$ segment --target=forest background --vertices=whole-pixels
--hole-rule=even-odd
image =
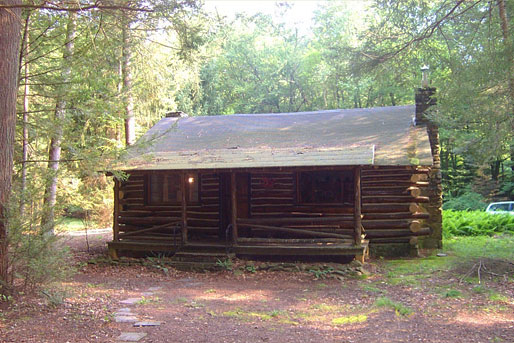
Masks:
[[[56,219],[66,216],[80,217],[105,227],[110,225],[112,210],[112,183],[102,172],[110,169],[111,163],[122,156],[126,147],[170,111],[183,111],[191,116],[304,111],[343,108],[357,108],[414,104],[414,89],[420,86],[421,66],[430,65],[430,85],[437,88],[437,110],[432,119],[440,125],[441,155],[445,208],[480,209],[490,200],[514,199],[514,118],[513,114],[514,74],[512,24],[513,2],[480,0],[344,1],[320,1],[309,22],[292,24],[284,18],[298,3],[276,3],[274,15],[262,13],[226,16],[221,12],[207,11],[203,3],[192,0],[123,1],[123,6],[84,9],[84,2],[26,1],[21,12],[20,62],[13,181],[9,220],[13,232],[53,232]],[[16,238],[11,239],[16,253]]]

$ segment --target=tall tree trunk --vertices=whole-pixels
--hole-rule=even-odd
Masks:
[[[20,191],[21,195],[20,204],[20,216],[24,217],[25,211],[26,183],[27,179],[27,170],[28,150],[28,141],[29,137],[28,130],[29,95],[30,94],[29,83],[29,63],[27,62],[28,58],[27,58],[30,46],[29,34],[30,12],[29,12],[25,20],[25,24],[23,32],[23,41],[20,61],[24,61],[24,76],[23,115],[22,130],[23,128],[22,137],[22,156],[21,179],[21,187]]]
[[[4,293],[8,287],[9,283],[8,276],[8,242],[7,238],[8,224],[6,216],[6,206],[9,200],[12,179],[13,165],[13,158],[15,131],[16,117],[16,100],[18,80],[19,64],[19,48],[21,24],[21,8],[13,8],[11,9],[0,9],[0,129],[0,247],[0,292]],[[21,4],[21,0],[3,0],[4,5],[17,5]]]
[[[497,0],[499,11],[500,24],[502,32],[503,40],[507,58],[508,66],[508,70],[509,102],[509,118],[514,131],[514,56],[514,52],[512,39],[510,35],[510,32],[508,16],[504,0]],[[514,162],[514,142],[510,142],[510,157],[512,162]],[[514,173],[514,163],[511,168]]]
[[[135,140],[135,121],[133,108],[132,85],[131,62],[132,57],[131,52],[130,25],[130,21],[126,14],[124,17],[124,21],[122,29],[122,65],[123,87],[125,110],[125,142],[128,147],[133,144]]]
[[[76,31],[76,12],[69,12],[67,26],[65,44],[63,54],[63,68],[61,78],[63,86],[60,87],[55,110],[55,120],[54,131],[51,138],[49,153],[49,161],[48,165],[49,179],[45,191],[44,205],[45,211],[42,220],[42,225],[48,233],[53,233],[54,225],[54,218],[57,190],[59,162],[61,155],[61,144],[63,133],[63,127],[66,114],[66,99],[64,91],[71,78],[71,61],[74,48],[74,43]]]
[[[499,160],[497,160],[490,163],[491,173],[491,179],[495,181],[498,181],[498,179],[500,171],[500,167],[501,161]]]

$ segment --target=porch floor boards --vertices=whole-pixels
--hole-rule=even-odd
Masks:
[[[172,242],[143,242],[134,240],[108,241],[109,251],[154,251],[175,253],[180,251],[199,252],[197,253],[212,251],[228,251],[241,255],[249,255],[272,256],[277,255],[292,256],[296,255],[309,256],[328,256],[347,255],[366,256],[368,249],[368,242],[364,241],[361,245],[357,245],[346,243],[340,243],[298,244],[268,244],[242,243],[235,245],[227,245],[222,242],[205,242],[201,241],[189,242],[185,245],[175,244]]]

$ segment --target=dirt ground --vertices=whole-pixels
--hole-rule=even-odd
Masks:
[[[514,342],[514,283],[511,278],[483,278],[481,285],[471,282],[464,282],[451,270],[423,271],[421,263],[419,273],[402,274],[401,270],[391,268],[388,261],[371,261],[364,267],[372,273],[367,277],[347,277],[342,281],[307,272],[282,272],[256,271],[247,265],[242,272],[226,271],[203,273],[183,272],[164,268],[155,260],[147,259],[145,264],[119,264],[105,263],[106,241],[110,239],[110,233],[102,232],[90,236],[90,252],[86,250],[84,236],[67,236],[64,241],[71,247],[79,272],[71,279],[60,286],[61,291],[49,291],[46,296],[22,295],[0,311],[0,342],[116,342],[121,332],[143,332],[148,334],[139,342]],[[134,328],[131,323],[116,323],[114,314],[122,307],[128,307],[139,319],[160,321],[161,325],[157,327]],[[124,305],[119,302],[129,298],[139,298],[134,305]]]

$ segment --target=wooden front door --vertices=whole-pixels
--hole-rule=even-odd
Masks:
[[[230,242],[232,239],[231,229],[227,229],[231,223],[232,217],[232,211],[233,211],[231,199],[231,173],[220,173],[220,193],[219,197],[220,201],[220,208],[219,213],[220,217],[219,236],[219,240]],[[249,202],[250,198],[249,193],[249,184],[250,180],[249,173],[236,173],[235,178],[236,182],[235,193],[236,191],[237,211],[237,218],[249,218]],[[249,229],[244,229],[239,233],[246,237],[249,233]]]

